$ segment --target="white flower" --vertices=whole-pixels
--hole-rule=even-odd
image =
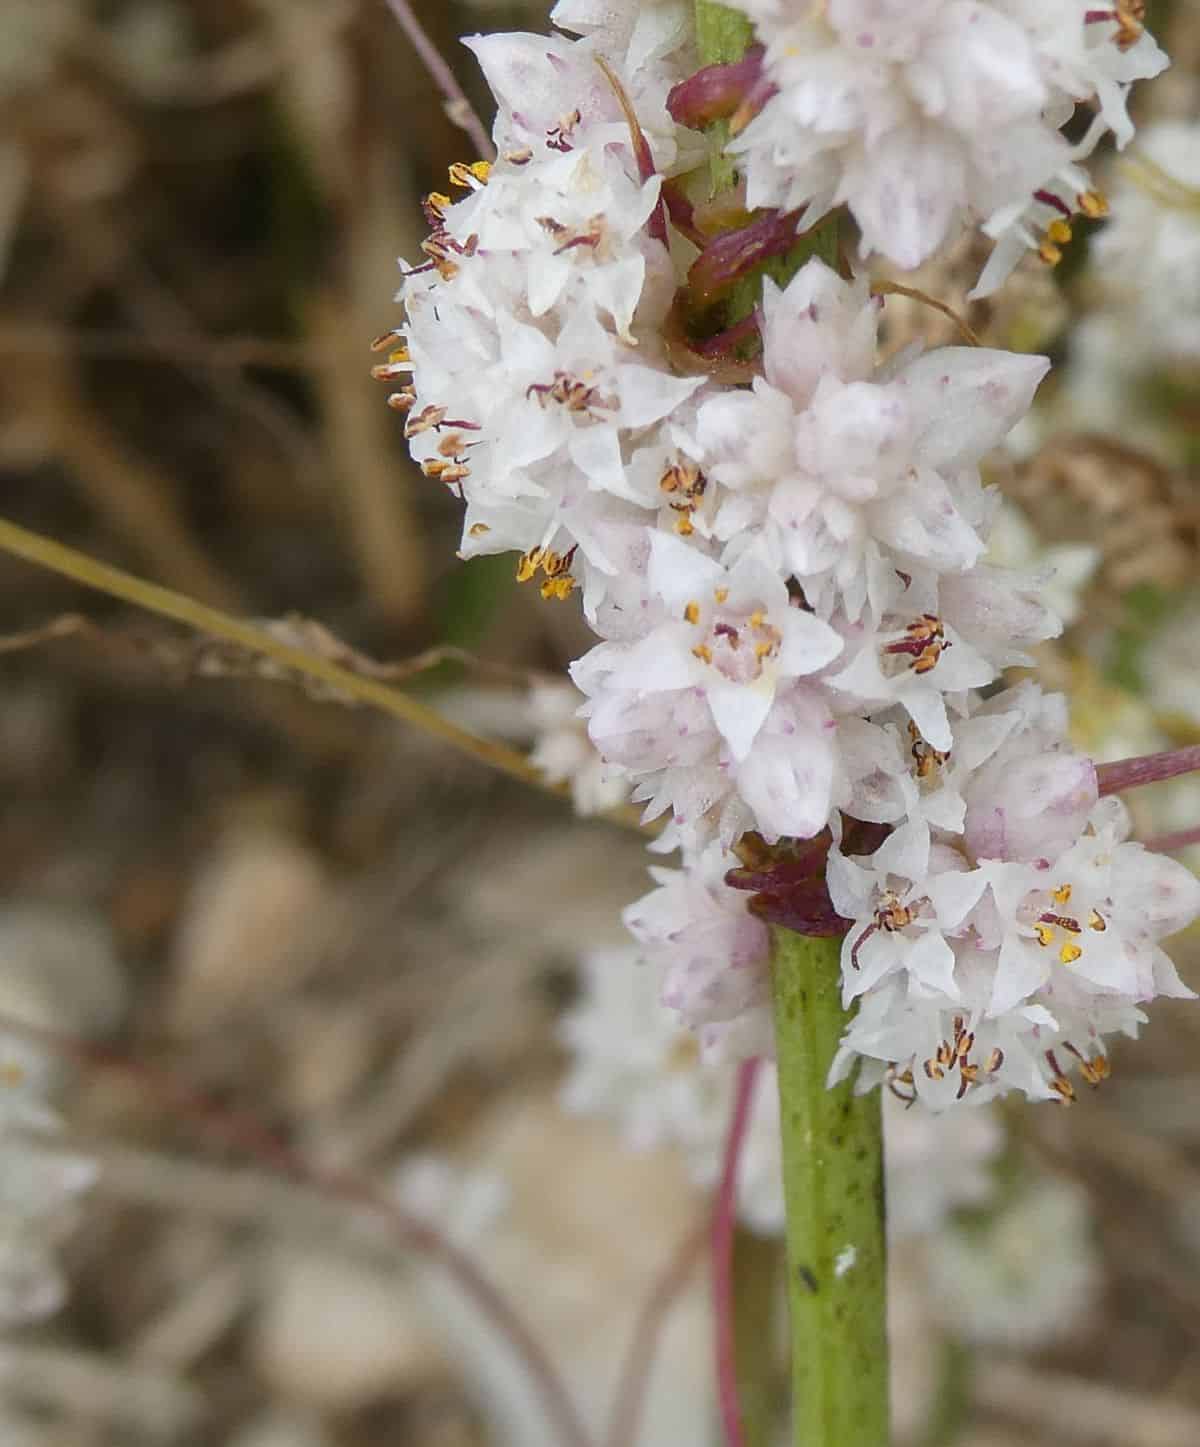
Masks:
[[[801,0],[736,0],[766,45],[765,70],[777,91],[731,148],[743,159],[751,206],[805,207],[808,225],[833,205],[847,203],[860,228],[863,254],[878,251],[903,268],[918,267],[967,222],[1020,211],[1065,170],[1075,153],[1058,131],[1080,101],[1098,102],[1098,128],[1111,129],[1122,146],[1133,132],[1125,110],[1126,91],[1134,79],[1159,73],[1167,60],[1136,23],[1102,19],[1070,0],[994,0],[835,0],[818,7]]]
[[[413,379],[392,401],[406,416],[405,430],[414,458],[429,477],[465,500],[462,556],[517,550],[521,580],[538,578],[545,596],[566,597],[582,575],[587,609],[592,614],[629,565],[651,504],[626,479],[629,458],[702,383],[702,377],[676,377],[666,363],[662,324],[675,285],[660,214],[658,165],[671,149],[664,140],[652,161],[645,131],[634,131],[614,87],[619,56],[605,73],[591,42],[502,34],[471,42],[499,99],[497,163],[453,168],[452,180],[469,193],[457,203],[436,194],[426,204],[433,232],[424,245],[426,262],[409,272],[400,296],[408,316],[395,335],[401,343],[378,374]],[[654,83],[665,98],[665,78]]]
[[[654,868],[650,872],[658,887],[626,910],[623,920],[661,981],[662,1002],[677,1014],[681,1022],[697,1032],[705,1058],[736,1058],[773,1053],[770,1007],[769,934],[766,926],[748,908],[749,896],[725,884],[725,873],[739,862],[714,843],[681,870]]]
[[[901,575],[923,568],[940,573],[967,570],[982,559],[987,512],[977,464],[1027,410],[1047,360],[979,348],[943,348],[879,370],[874,363],[878,301],[870,298],[865,281],[847,283],[816,259],[805,266],[783,291],[765,281],[762,316],[764,374],[749,391],[717,393],[699,405],[696,430],[700,466],[729,492],[715,513],[714,534],[736,551],[747,536],[761,534],[778,566],[798,579],[809,605],[825,618],[840,608],[853,623],[868,605],[876,615],[903,593]]]

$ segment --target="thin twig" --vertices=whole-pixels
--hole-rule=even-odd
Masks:
[[[441,1265],[517,1352],[536,1387],[547,1417],[566,1447],[591,1447],[590,1437],[550,1359],[514,1306],[464,1251],[428,1221],[409,1212],[371,1182],[344,1171],[316,1166],[279,1140],[252,1115],[217,1104],[169,1074],[110,1048],[0,1014],[0,1028],[33,1040],[87,1071],[103,1071],[126,1076],[180,1118],[188,1120],[219,1146],[251,1158],[290,1179],[304,1183],[325,1196],[363,1208],[380,1218],[406,1248],[418,1252]]]
[[[639,1314],[621,1370],[605,1437],[605,1447],[636,1447],[639,1425],[657,1345],[666,1316],[691,1276],[710,1234],[710,1224],[707,1217],[685,1235],[651,1290]]]
[[[315,678],[424,731],[461,752],[517,780],[559,797],[568,796],[566,787],[552,784],[522,754],[494,741],[482,739],[462,729],[416,699],[371,678],[364,677],[316,653],[290,645],[259,628],[158,585],[150,583],[0,517],[0,549],[97,590],[269,658],[305,676]],[[634,811],[627,808],[604,817],[637,829]]]
[[[1192,828],[1159,835],[1142,841],[1147,849],[1159,853],[1173,853],[1200,843],[1200,826],[1193,826]]]
[[[940,313],[952,322],[968,344],[975,347],[982,346],[981,339],[963,318],[947,304],[916,288],[886,279],[873,282],[871,286],[872,295],[884,296],[894,294],[913,300]]]
[[[413,46],[431,78],[445,99],[447,117],[467,133],[482,159],[492,159],[495,150],[485,128],[458,82],[452,70],[422,27],[408,0],[384,0]]]
[[[717,1391],[726,1447],[744,1447],[745,1442],[739,1398],[737,1375],[732,1257],[733,1237],[736,1218],[738,1169],[750,1119],[761,1060],[753,1059],[742,1063],[737,1074],[733,1110],[724,1149],[721,1175],[714,1204],[711,1241]]]

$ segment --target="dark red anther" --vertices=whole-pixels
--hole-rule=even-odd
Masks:
[[[751,46],[740,60],[731,63],[706,66],[673,87],[667,98],[668,111],[677,123],[693,129],[701,129],[715,121],[733,116],[752,93],[760,90],[763,79],[763,46]]]
[[[1039,189],[1032,192],[1035,200],[1058,211],[1066,220],[1071,221],[1073,213],[1071,209],[1064,200],[1052,192],[1044,189]]]

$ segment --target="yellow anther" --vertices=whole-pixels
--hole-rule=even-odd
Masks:
[[[538,547],[524,554],[519,558],[516,571],[516,581],[521,584],[532,579],[538,570],[544,551]]]
[[[1105,931],[1107,927],[1107,923],[1104,917],[1093,908],[1088,915],[1088,926],[1093,930],[1099,932]]]
[[[476,162],[472,164],[457,162],[449,167],[449,179],[451,184],[466,189],[477,189],[487,182],[490,169],[489,162]]]
[[[760,642],[755,645],[754,651],[756,659],[761,661],[772,654],[775,645],[768,642]]]
[[[1051,898],[1059,905],[1065,905],[1069,903],[1072,895],[1072,886],[1068,883],[1059,886],[1051,891]]]
[[[1050,222],[1046,230],[1046,239],[1052,243],[1063,245],[1071,241],[1073,233],[1070,222],[1063,218],[1059,218]]]
[[[540,591],[543,599],[562,601],[571,595],[576,586],[574,578],[569,574],[560,575],[546,578],[541,585]]]
[[[1070,942],[1066,942],[1061,947],[1059,954],[1060,962],[1065,965],[1073,963],[1081,957],[1082,953],[1082,949],[1077,945]]]
[[[686,622],[693,625],[697,624],[700,619],[700,608],[698,602],[691,601],[686,604],[683,615]]]
[[[712,665],[712,653],[710,648],[705,644],[698,644],[692,650],[693,655],[704,663]]]
[[[714,592],[714,598],[718,605],[723,605],[727,600],[729,595],[729,591],[728,587],[718,587]]]
[[[1096,219],[1106,216],[1109,210],[1107,199],[1102,192],[1095,190],[1088,190],[1076,196],[1076,204],[1079,211],[1086,217],[1090,219]]]
[[[489,525],[481,522],[478,522],[470,526],[468,531],[470,537],[479,537],[484,535],[491,530]]]
[[[452,205],[452,199],[448,194],[433,192],[426,197],[427,205],[439,215]]]
[[[1055,936],[1055,932],[1054,927],[1039,923],[1034,925],[1034,931],[1038,939],[1039,944],[1044,947],[1048,947],[1054,942]]]
[[[765,621],[765,614],[760,610],[755,610],[750,615],[748,621],[748,626],[752,629],[758,629],[762,627]]]
[[[676,522],[675,529],[678,535],[685,537],[689,537],[693,535],[694,531],[694,527],[689,518],[685,515],[681,515]]]

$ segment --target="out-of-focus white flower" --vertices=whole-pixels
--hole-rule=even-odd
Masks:
[[[1140,134],[1137,148],[1115,162],[1111,196],[1112,218],[1095,238],[1090,253],[1097,280],[1104,286],[1107,306],[1125,319],[1120,346],[1131,346],[1148,361],[1200,357],[1200,123],[1176,121],[1155,124]]]
[[[1057,1179],[1040,1179],[1025,1186],[1015,1200],[993,1217],[937,1233],[928,1243],[927,1257],[931,1280],[930,1299],[946,1325],[972,1343],[1026,1351],[1059,1340],[1084,1320],[1101,1287],[1101,1266],[1091,1236],[1091,1214],[1086,1194],[1074,1185]]]
[[[1041,596],[1046,605],[1068,626],[1078,618],[1081,605],[1081,594],[1093,577],[1100,562],[1100,550],[1088,544],[1072,543],[1045,546],[1041,543],[1032,524],[1016,504],[1005,501],[993,517],[987,559],[997,565],[1035,574],[1044,579]]]
[[[993,236],[1019,224],[1031,203],[1064,189],[1068,198],[1047,209],[1060,223],[1078,209],[1091,209],[1090,184],[1078,164],[1107,129],[1122,147],[1133,135],[1125,104],[1130,82],[1162,71],[1167,59],[1135,19],[1116,11],[1087,11],[1070,0],[922,0],[917,5],[886,0],[837,0],[815,7],[804,0],[737,0],[765,45],[764,70],[775,92],[732,147],[746,169],[749,204],[807,208],[807,225],[835,204],[847,203],[860,227],[863,253],[880,252],[902,268],[917,267],[967,223],[989,218]],[[1058,129],[1084,102],[1095,102],[1098,114],[1086,142],[1072,148]],[[1015,255],[988,276],[988,290],[999,284]]]
[[[684,1152],[693,1177],[706,1187],[717,1183],[734,1102],[737,1069],[732,1063],[706,1063],[696,1048],[695,1037],[658,1003],[659,971],[630,948],[594,951],[581,960],[581,997],[562,1022],[562,1036],[572,1056],[561,1099],[569,1111],[612,1119],[633,1148],[676,1147]],[[985,1109],[939,1117],[908,1110],[889,1099],[884,1108],[889,1231],[896,1240],[939,1230],[957,1208],[985,1203],[992,1190],[990,1167],[1004,1138],[998,1120]],[[739,1163],[737,1208],[744,1223],[762,1234],[781,1234],[784,1218],[778,1088],[773,1064],[762,1063]]]
[[[624,919],[660,984],[662,1002],[676,1013],[681,1023],[697,1032],[706,1059],[736,1058],[773,1054],[769,970],[769,931],[748,908],[749,896],[726,885],[724,875],[737,861],[714,842],[679,870],[656,867],[650,871],[658,887],[626,910]]]
[[[576,813],[584,817],[607,812],[624,803],[629,797],[629,783],[620,771],[605,763],[588,736],[586,725],[578,713],[584,697],[568,682],[536,682],[529,693],[529,706],[536,737],[528,761],[544,772],[549,782],[569,785]]]
[[[0,1031],[0,1326],[13,1326],[38,1321],[54,1313],[64,1302],[67,1288],[57,1251],[75,1225],[77,1199],[93,1185],[98,1172],[94,1160],[57,1146],[54,1139],[62,1123],[42,1098],[49,1067],[44,1051],[20,1037]]]

